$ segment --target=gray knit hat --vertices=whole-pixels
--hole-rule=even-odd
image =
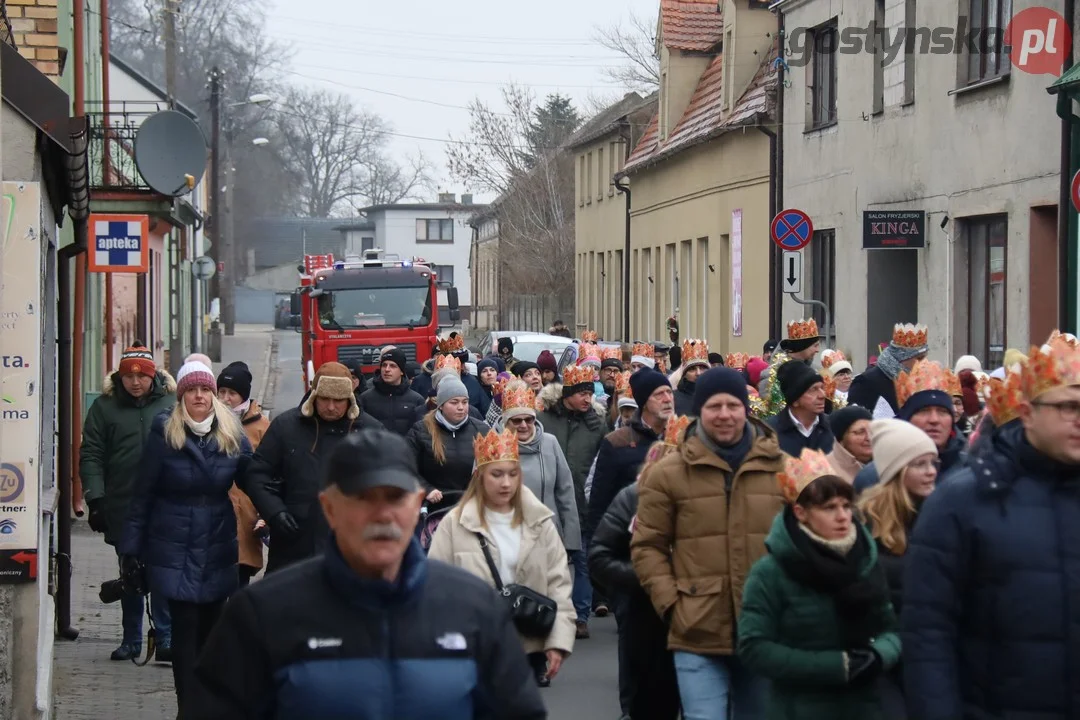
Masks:
[[[455,398],[468,398],[468,390],[460,379],[453,377],[446,377],[439,382],[436,397],[436,405],[441,408],[448,401]]]

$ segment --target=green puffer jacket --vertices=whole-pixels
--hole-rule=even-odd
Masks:
[[[738,655],[751,671],[771,681],[764,720],[875,720],[884,717],[875,683],[849,687],[843,654],[846,648],[844,638],[853,628],[844,627],[832,597],[800,583],[788,575],[780,561],[804,558],[803,552],[793,541],[784,519],[787,509],[776,516],[766,542],[769,554],[755,563],[746,582],[738,625]],[[882,658],[886,671],[900,661],[901,647],[897,633],[898,621],[885,593],[879,608],[866,616],[862,630],[871,637],[870,645]],[[877,548],[868,532],[860,525],[869,552],[861,568],[861,577],[867,578],[877,563]]]
[[[106,379],[102,393],[91,406],[84,421],[79,470],[86,503],[105,497],[106,542],[114,546],[121,536],[128,508],[138,476],[138,468],[146,439],[155,416],[174,408],[176,383],[167,372],[159,370],[145,402],[139,403],[125,390],[118,372]]]

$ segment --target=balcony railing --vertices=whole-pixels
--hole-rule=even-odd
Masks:
[[[6,0],[0,0],[0,42],[6,43],[12,47],[17,49],[12,28],[7,11],[6,4]]]
[[[113,103],[113,108],[107,115],[103,112],[89,112],[90,128],[88,154],[91,189],[154,192],[139,172],[135,160],[135,140],[141,123],[160,109],[164,109],[164,103],[145,102],[141,103]]]

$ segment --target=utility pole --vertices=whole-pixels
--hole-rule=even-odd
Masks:
[[[176,18],[179,13],[179,0],[165,0],[164,25],[165,57],[166,90],[168,109],[175,109],[176,99]]]
[[[225,223],[221,211],[220,173],[221,147],[220,107],[221,103],[221,70],[215,66],[211,71],[210,81],[211,137],[211,166],[210,211],[213,239],[208,256],[215,262],[215,272],[208,282],[208,300],[211,307],[214,299],[220,298],[220,281],[222,237]],[[220,362],[221,352],[220,301],[219,303],[219,320],[211,323],[207,354],[216,362]]]
[[[220,279],[221,317],[225,335],[232,336],[235,331],[235,288],[234,275],[235,271],[234,242],[234,213],[233,198],[235,179],[235,170],[231,153],[231,135],[226,131],[225,154],[226,169],[225,204],[224,242],[222,246]]]

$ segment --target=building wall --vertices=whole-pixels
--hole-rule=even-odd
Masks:
[[[41,72],[59,82],[60,70],[57,37],[59,29],[60,16],[57,0],[21,0],[15,3],[10,2],[6,3],[6,13],[11,24],[15,43],[23,57],[33,61]],[[91,2],[91,6],[97,6],[96,2]]]
[[[1031,278],[1032,228],[1043,238],[1048,214],[1056,214],[1060,127],[1053,97],[1046,93],[1047,78],[1013,69],[1007,81],[954,94],[960,83],[959,66],[967,57],[947,54],[898,55],[877,80],[883,86],[884,110],[875,114],[875,56],[870,53],[837,55],[837,124],[822,130],[807,131],[808,85],[812,66],[800,67],[790,57],[789,87],[785,90],[784,205],[808,211],[817,229],[835,229],[835,323],[838,345],[853,354],[856,366],[864,365],[873,345],[888,340],[886,316],[890,302],[898,308],[894,321],[918,321],[929,325],[931,357],[948,362],[969,351],[968,246],[965,219],[999,213],[1007,216],[1005,346],[1024,348],[1042,337],[1031,337],[1030,306],[1056,290],[1050,277]],[[862,250],[862,212],[889,209],[926,211],[927,248],[919,250]],[[875,4],[864,0],[809,0],[784,5],[789,39],[795,28],[811,28],[837,16],[842,26],[865,27],[874,20]],[[919,2],[914,5],[917,28],[957,27],[957,2]],[[885,0],[885,24],[894,32],[903,26],[908,0]],[[883,291],[903,266],[910,267],[913,290]],[[784,320],[804,316],[804,309],[785,296]],[[1041,2],[1014,0],[1013,13],[1039,3],[1061,11],[1061,1]],[[914,102],[905,104],[905,78],[911,78],[909,61],[913,70]],[[806,260],[802,287],[806,290],[815,271]],[[1056,273],[1056,267],[1042,266],[1043,275]],[[951,219],[944,230],[940,226],[946,216]]]
[[[474,288],[472,322],[475,330],[500,330],[499,315],[499,231],[498,219],[488,218],[482,222],[477,230],[477,239],[476,252],[472,265],[472,278]]]
[[[768,332],[769,139],[755,128],[730,133],[633,174],[631,257],[631,328],[635,339],[656,341],[666,337],[665,320],[678,308],[682,338],[703,337],[715,352],[758,352]],[[742,210],[741,336],[733,335],[732,248],[732,212]],[[675,297],[677,272],[679,296]]]

